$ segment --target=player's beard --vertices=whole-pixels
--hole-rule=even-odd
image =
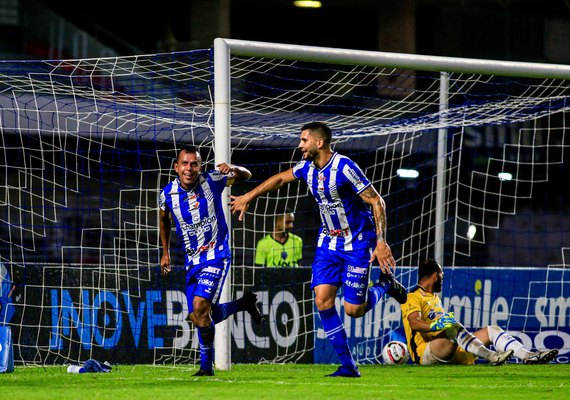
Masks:
[[[438,293],[441,292],[442,288],[442,282],[443,281],[439,280],[435,282],[433,287],[433,291]]]
[[[314,154],[309,150],[306,151],[302,153],[302,158],[305,160],[310,161],[314,161],[315,157],[315,154]]]

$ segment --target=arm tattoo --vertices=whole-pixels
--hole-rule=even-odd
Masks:
[[[373,214],[373,218],[376,226],[377,242],[385,241],[386,233],[386,216],[385,209],[383,203],[381,199],[377,193],[373,188],[369,187],[369,188],[362,192],[363,197],[372,201],[368,204],[371,204]]]
[[[376,225],[377,237],[377,242],[385,241],[386,233],[386,216],[384,208],[381,201],[379,201],[372,205],[374,220]]]

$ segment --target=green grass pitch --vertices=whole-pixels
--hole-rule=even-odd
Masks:
[[[8,400],[21,399],[63,399],[84,400],[107,399],[194,399],[198,400],[217,399],[311,399],[344,399],[348,400],[369,399],[479,399],[483,400],[496,399],[570,399],[570,364],[532,365],[509,364],[497,367],[484,365],[466,366],[435,366],[431,367],[366,365],[360,366],[363,378],[327,378],[323,376],[336,370],[335,365],[304,365],[244,364],[233,365],[231,371],[217,371],[214,377],[192,377],[197,368],[190,366],[115,366],[109,374],[68,374],[65,367],[17,367],[14,373],[0,375],[0,398]]]

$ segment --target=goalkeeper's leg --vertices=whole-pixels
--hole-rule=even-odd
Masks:
[[[466,330],[464,326],[459,323],[457,323],[445,331],[448,338],[453,342],[455,342],[466,351],[486,360],[492,365],[500,365],[507,361],[510,358],[514,351],[511,349],[504,351],[493,351],[487,348],[484,343],[480,340],[479,336],[485,336],[483,330],[480,330],[473,334]]]
[[[421,355],[420,365],[426,365],[447,364],[454,363],[454,359],[458,348],[457,344],[452,342],[444,335],[440,335],[440,336],[430,341]]]
[[[498,350],[503,351],[514,350],[514,356],[522,360],[526,364],[545,364],[553,360],[557,356],[558,352],[556,349],[533,352],[527,349],[515,338],[496,325],[489,325],[486,329],[482,329],[483,342],[487,344],[492,344]],[[487,335],[488,339],[484,340],[485,332]]]

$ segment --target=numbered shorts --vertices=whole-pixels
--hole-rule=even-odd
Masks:
[[[367,288],[368,288],[371,265],[369,261],[372,249],[362,249],[352,250],[348,252],[340,251],[332,251],[326,248],[319,248],[316,251],[314,261],[312,267],[312,278],[311,289],[322,284],[327,284],[343,288],[344,300],[349,303],[357,305],[362,304],[367,301]]]

